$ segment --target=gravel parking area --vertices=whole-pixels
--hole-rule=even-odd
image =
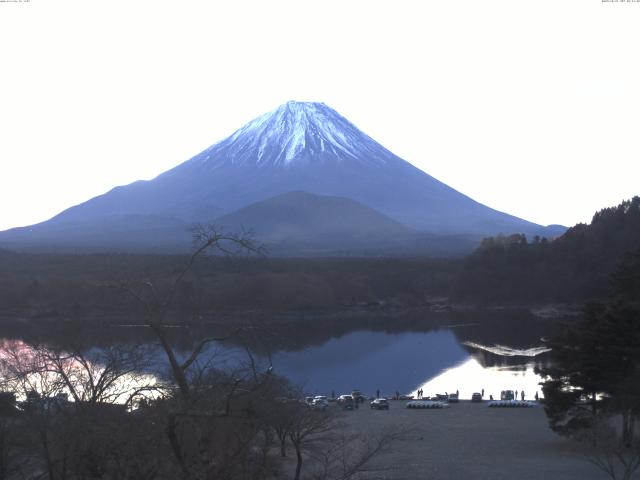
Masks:
[[[381,477],[392,479],[455,480],[467,479],[482,480],[575,480],[602,479],[606,477],[586,460],[578,445],[556,435],[549,429],[542,406],[531,408],[488,408],[486,403],[461,402],[444,409],[430,409],[418,410],[405,408],[406,401],[392,401],[390,411],[370,410],[367,404],[357,410],[345,412],[344,420],[348,428],[361,433],[378,432],[389,426],[407,425],[414,428],[407,439],[400,442],[393,452],[375,462],[392,468]]]

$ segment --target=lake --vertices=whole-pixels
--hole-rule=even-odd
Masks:
[[[540,396],[539,378],[534,372],[535,363],[545,357],[541,340],[536,347],[520,349],[502,345],[497,346],[461,341],[452,328],[434,331],[393,333],[375,331],[356,331],[332,338],[319,345],[309,346],[300,350],[276,351],[269,356],[256,355],[260,367],[266,368],[270,362],[275,372],[289,378],[309,395],[325,395],[350,393],[354,388],[372,396],[378,389],[383,397],[396,394],[414,394],[421,387],[425,396],[459,391],[461,399],[470,398],[473,392],[485,391],[485,398],[500,398],[500,391],[508,389],[522,391],[531,399],[537,390]],[[219,363],[232,367],[247,356],[238,348],[216,345]]]
[[[550,325],[528,315],[520,316],[491,314],[488,318],[472,313],[460,324],[460,318],[444,320],[439,327],[406,326],[395,322],[384,322],[384,326],[372,329],[346,323],[346,328],[335,329],[318,322],[304,326],[291,326],[276,334],[278,342],[269,341],[268,335],[256,334],[250,349],[259,368],[266,369],[271,365],[274,372],[288,378],[307,395],[340,395],[358,389],[371,396],[380,391],[381,396],[392,396],[396,393],[414,395],[419,388],[428,396],[459,391],[461,400],[470,398],[473,393],[484,390],[486,398],[499,398],[501,390],[524,391],[528,399],[534,398],[536,390],[541,397],[540,378],[534,372],[535,365],[545,362],[545,348],[541,337],[550,331]],[[248,359],[247,351],[236,342],[212,343],[203,354],[215,356],[214,366],[233,370]],[[107,343],[153,344],[154,339],[144,327],[121,329]],[[188,329],[175,329],[177,333],[173,340],[185,358],[198,338],[187,334]],[[159,347],[154,347],[156,361],[152,372],[161,376],[166,364],[164,354]],[[99,334],[92,331],[88,345],[98,346]]]

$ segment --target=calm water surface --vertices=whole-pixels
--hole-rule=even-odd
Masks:
[[[475,324],[425,331],[400,331],[396,332],[359,330],[332,336],[330,332],[323,332],[322,336],[310,334],[283,347],[272,348],[271,355],[265,353],[264,346],[256,345],[256,349],[263,353],[253,353],[259,368],[265,369],[272,364],[274,372],[287,377],[309,395],[325,395],[350,393],[354,388],[373,396],[379,389],[381,396],[391,396],[398,392],[402,394],[414,394],[421,388],[426,396],[459,391],[461,399],[471,398],[472,393],[484,390],[486,398],[499,398],[501,390],[525,391],[526,398],[532,399],[537,391],[541,396],[540,379],[534,372],[535,363],[544,362],[544,351],[537,322],[529,323],[534,328],[527,328],[527,323],[519,321],[517,329],[509,322],[502,327]],[[234,369],[247,362],[248,356],[245,350],[229,344],[211,344],[206,353],[216,355],[213,365],[222,368]],[[163,352],[156,350],[157,366],[150,373],[166,371],[166,363]],[[140,343],[147,343],[152,339],[148,338]]]
[[[524,391],[527,398],[533,398],[536,391],[541,395],[539,384],[541,380],[534,372],[534,362],[540,360],[543,349],[520,350],[502,346],[474,344],[470,346],[461,342],[451,329],[428,332],[388,333],[384,332],[356,331],[298,351],[279,351],[271,355],[271,362],[275,372],[287,377],[309,394],[322,395],[349,393],[354,389],[359,389],[365,393],[374,394],[378,389],[382,395],[391,396],[397,391],[403,394],[415,394],[417,389],[422,388],[425,396],[459,391],[460,399],[470,398],[472,393],[484,390],[486,399],[491,395],[499,399],[501,389]],[[220,361],[231,366],[242,358],[243,352],[237,349],[217,345]],[[269,361],[268,356],[259,356],[259,364],[264,367]]]

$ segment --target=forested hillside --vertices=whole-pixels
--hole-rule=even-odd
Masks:
[[[554,240],[536,237],[530,240],[523,235],[491,237],[484,240],[476,252],[467,259],[456,283],[456,296],[462,299],[474,299],[489,303],[504,302],[576,301],[606,295],[609,275],[625,253],[640,250],[640,197],[636,197],[615,207],[606,208],[596,213],[590,224],[579,224],[571,228],[563,235]]]

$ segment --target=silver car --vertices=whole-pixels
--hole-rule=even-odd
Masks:
[[[370,402],[370,407],[371,409],[384,410],[389,410],[389,403],[387,399],[385,398],[377,398]]]

